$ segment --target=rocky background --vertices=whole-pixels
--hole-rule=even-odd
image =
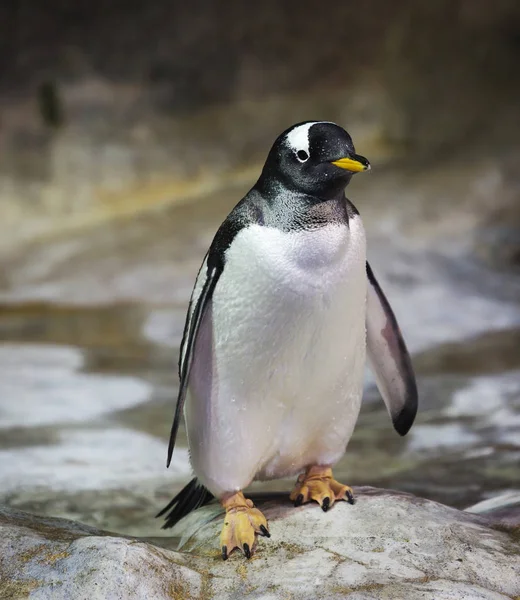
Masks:
[[[194,275],[219,223],[252,183],[274,138],[291,123],[309,119],[334,120],[349,129],[359,152],[371,160],[373,172],[356,177],[347,192],[361,212],[368,232],[370,260],[398,316],[418,374],[421,406],[416,425],[404,440],[396,436],[369,375],[361,420],[337,475],[347,483],[395,488],[460,508],[520,487],[520,77],[520,4],[514,0],[372,0],[331,4],[268,0],[253,5],[236,0],[132,3],[125,1],[2,0],[0,8],[0,502],[11,508],[54,517],[68,517],[121,535],[164,536],[153,516],[190,477],[186,446],[181,443],[169,472],[165,468],[166,445],[177,387],[175,361]],[[293,482],[271,483],[270,490],[289,491]]]
[[[489,154],[504,160],[518,141],[520,86],[517,70],[520,47],[520,8],[516,0],[442,0],[434,3],[424,0],[345,2],[324,8],[317,2],[267,0],[252,6],[239,0],[196,0],[191,3],[163,0],[147,3],[95,0],[32,2],[28,0],[5,0],[0,7],[0,188],[2,244],[77,227],[199,194],[208,185],[220,185],[230,177],[251,178],[276,135],[291,123],[311,118],[335,120],[350,128],[359,147],[378,164],[399,159],[429,164],[442,162],[455,153],[472,159]]]

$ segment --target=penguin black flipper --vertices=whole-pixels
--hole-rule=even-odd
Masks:
[[[368,281],[366,326],[368,358],[379,389],[397,432],[403,436],[408,432],[414,421],[418,406],[418,395],[416,382],[411,360],[404,341],[398,324],[390,305],[376,279],[368,262],[366,268]]]
[[[234,238],[241,229],[254,222],[262,221],[262,211],[248,194],[245,198],[238,203],[218,230],[198,274],[190,302],[180,349],[179,370],[180,386],[169,441],[167,463],[169,468],[184,407],[195,346],[201,323],[210,305],[215,288],[224,269],[225,259],[225,253]]]

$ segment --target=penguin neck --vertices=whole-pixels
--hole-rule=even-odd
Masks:
[[[316,229],[334,223],[340,223],[348,225],[349,221],[346,198],[342,186],[334,195],[330,194],[326,197],[319,197],[288,188],[280,181],[269,178],[267,182],[260,179],[254,187],[255,191],[260,194],[268,209],[268,221],[279,228],[286,230]]]
[[[351,179],[331,182],[328,186],[322,186],[318,192],[309,192],[300,189],[291,183],[288,179],[280,177],[273,177],[271,173],[267,173],[263,172],[254,187],[268,202],[280,197],[281,195],[288,194],[295,196],[303,206],[308,205],[309,207],[326,202],[345,202],[345,196],[344,191]]]

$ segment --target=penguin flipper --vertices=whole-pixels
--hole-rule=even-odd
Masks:
[[[405,435],[412,426],[417,412],[418,402],[418,395],[415,377],[410,357],[394,314],[383,292],[376,279],[368,262],[366,268],[368,281],[366,326],[368,359],[376,380],[377,385],[393,422],[394,427],[400,435]]]
[[[200,326],[210,304],[214,289],[222,272],[222,265],[218,262],[209,260],[207,255],[199,273],[190,304],[181,347],[181,357],[179,363],[180,384],[175,412],[170,434],[168,450],[167,467],[169,467],[184,406],[195,344]]]
[[[240,201],[220,227],[207,253],[197,276],[189,307],[180,349],[179,372],[180,383],[177,402],[170,437],[168,450],[167,467],[169,467],[182,414],[187,391],[195,344],[201,324],[211,301],[215,287],[224,269],[226,251],[239,231],[251,223],[262,221],[262,213],[260,208],[248,201],[248,195]]]

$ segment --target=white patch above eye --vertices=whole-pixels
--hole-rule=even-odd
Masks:
[[[311,126],[318,122],[309,122],[296,127],[290,131],[287,135],[287,142],[290,148],[296,153],[301,150],[306,152],[309,156],[309,130]]]
[[[312,126],[318,123],[328,123],[333,124],[335,123],[324,121],[317,121],[305,123],[294,128],[287,134],[286,138],[288,146],[297,154],[300,150],[306,153],[308,158],[310,156],[309,143],[309,131]],[[297,156],[297,157],[300,162],[304,162],[308,159],[302,159]]]

